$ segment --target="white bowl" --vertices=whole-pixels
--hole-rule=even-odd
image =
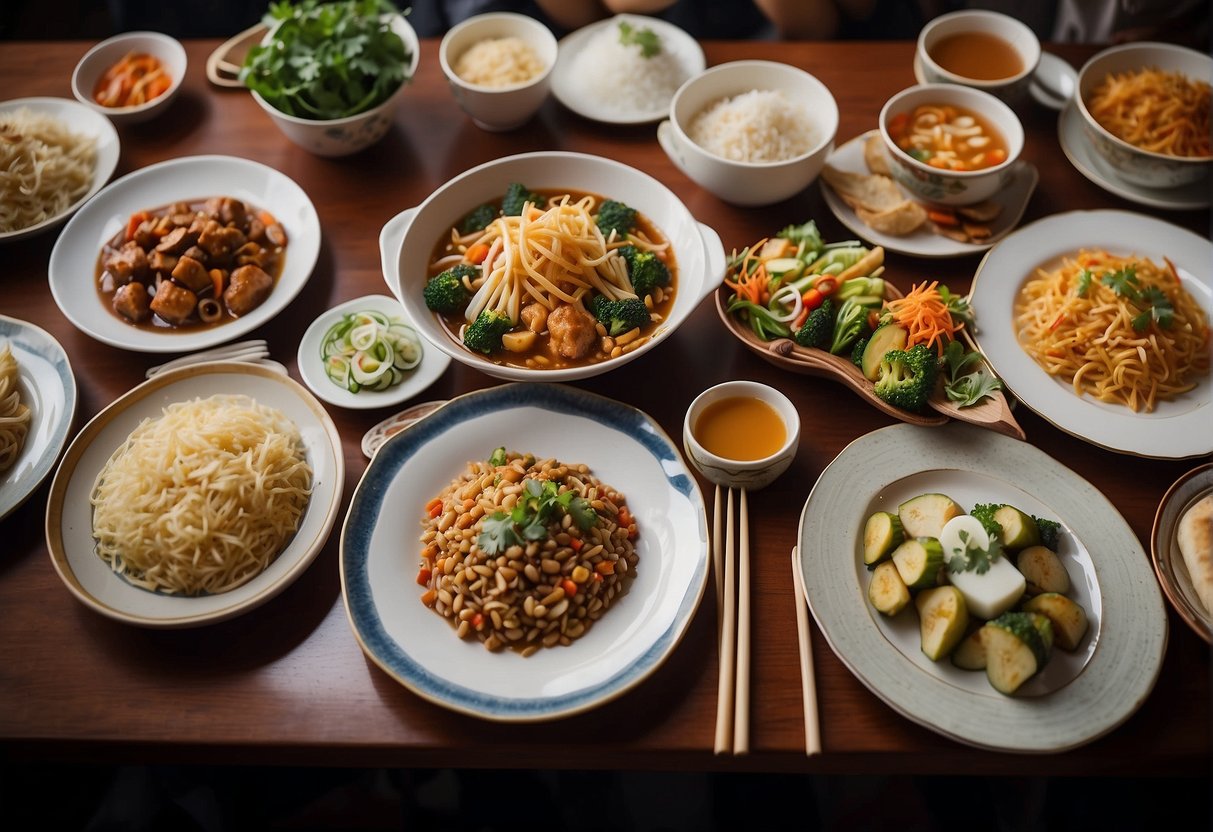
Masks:
[[[394,115],[405,90],[415,73],[418,65],[420,45],[415,31],[402,15],[394,15],[391,20],[391,29],[400,36],[411,59],[405,73],[405,79],[389,98],[373,109],[344,118],[323,120],[307,119],[287,114],[277,109],[253,90],[251,95],[290,141],[319,156],[338,157],[350,155],[366,148],[383,138],[391,127]],[[267,33],[261,44],[268,43],[272,33]]]
[[[1040,43],[1033,31],[1021,21],[1000,13],[982,10],[962,10],[936,17],[924,26],[917,40],[916,55],[921,64],[926,83],[952,83],[980,89],[995,95],[1004,101],[1015,102],[1023,98],[1028,89],[1041,58]],[[1010,45],[1020,57],[1023,65],[1020,72],[1010,77],[992,80],[978,80],[955,74],[936,63],[930,52],[939,41],[947,37],[968,32],[976,32],[994,36]]]
[[[750,381],[728,381],[708,389],[694,399],[684,418],[683,433],[684,450],[695,466],[707,479],[717,485],[755,490],[766,487],[788,468],[797,453],[800,431],[800,419],[795,405],[782,393],[767,385]],[[775,454],[756,460],[735,460],[719,456],[706,449],[695,436],[695,427],[704,410],[710,405],[720,400],[737,397],[757,398],[775,409],[786,429],[785,441]]]
[[[187,55],[181,43],[168,35],[150,31],[139,31],[120,34],[103,41],[89,49],[75,67],[71,83],[74,96],[82,103],[105,115],[116,124],[138,123],[151,119],[165,110],[180,90],[187,68]],[[104,72],[130,52],[149,54],[158,59],[171,81],[170,87],[162,94],[144,104],[126,107],[106,107],[95,102],[92,93]]]
[[[969,87],[950,84],[928,84],[908,88],[892,96],[882,108],[879,118],[879,127],[886,153],[894,178],[915,196],[930,202],[949,205],[968,205],[988,199],[1002,189],[1012,178],[1024,145],[1024,134],[1021,122],[1009,106],[991,94]],[[916,160],[896,145],[888,132],[887,124],[894,115],[912,112],[917,106],[930,103],[960,106],[976,113],[1001,134],[1007,144],[1007,159],[999,165],[974,171],[955,171],[938,169]]]
[[[727,202],[742,206],[768,205],[787,199],[801,191],[815,180],[833,147],[839,120],[837,104],[827,87],[809,73],[786,64],[767,61],[737,61],[716,66],[684,83],[671,101],[668,120],[658,126],[658,140],[666,154],[693,181]],[[688,128],[693,118],[712,104],[753,90],[780,91],[791,101],[805,105],[817,131],[816,140],[807,152],[786,161],[756,163],[733,161],[708,152],[689,137]]]
[[[1129,183],[1154,188],[1178,187],[1195,182],[1213,171],[1213,157],[1176,157],[1139,148],[1115,136],[1099,124],[1088,111],[1086,103],[1109,73],[1118,73],[1152,67],[1165,71],[1178,71],[1193,79],[1213,84],[1213,57],[1181,46],[1163,43],[1143,42],[1112,47],[1097,54],[1086,63],[1079,72],[1076,105],[1081,116],[1086,139],[1099,155],[1111,165],[1119,176]]]
[[[494,377],[518,381],[565,382],[601,374],[642,356],[665,340],[718,285],[724,270],[724,248],[714,230],[697,222],[677,196],[651,176],[616,161],[583,154],[563,152],[537,152],[501,158],[470,169],[438,188],[418,208],[408,210],[386,223],[380,237],[385,281],[421,334],[431,344],[462,363]],[[447,238],[450,227],[477,205],[500,198],[510,182],[520,182],[533,189],[570,189],[622,200],[648,218],[669,240],[679,266],[672,311],[643,346],[615,358],[582,366],[546,370],[503,366],[453,340],[425,304],[421,293],[427,280],[428,259],[438,240]]]
[[[501,12],[474,16],[449,29],[439,45],[439,60],[455,100],[477,126],[490,131],[503,131],[516,128],[530,120],[547,98],[550,88],[550,77],[557,58],[558,46],[554,35],[544,24],[525,15]],[[545,68],[539,75],[527,81],[498,87],[493,87],[468,83],[456,74],[454,66],[465,51],[482,40],[515,37],[529,45]]]

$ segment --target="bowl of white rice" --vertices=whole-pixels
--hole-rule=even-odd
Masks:
[[[531,119],[547,98],[550,88],[550,77],[557,58],[557,41],[549,29],[539,21],[521,14],[501,12],[474,16],[451,28],[443,38],[439,47],[440,64],[456,101],[478,127],[492,131],[503,131],[517,128]]]
[[[737,61],[714,67],[684,83],[671,101],[668,119],[658,126],[658,140],[669,157],[692,180],[725,201],[741,206],[769,205],[792,197],[814,181],[834,146],[839,119],[838,106],[828,88],[811,74],[787,64],[765,61]]]

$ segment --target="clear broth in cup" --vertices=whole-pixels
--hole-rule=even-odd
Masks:
[[[947,71],[964,78],[981,81],[994,81],[1014,77],[1024,70],[1024,62],[1018,51],[1008,42],[990,33],[973,31],[959,33],[941,38],[928,52],[933,61]]]

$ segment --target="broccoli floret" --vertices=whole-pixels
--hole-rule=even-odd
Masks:
[[[546,205],[546,200],[542,196],[529,190],[523,184],[514,182],[509,184],[502,202],[502,213],[507,216],[521,216],[524,206],[528,202],[540,206]]]
[[[1056,521],[1039,517],[1033,516],[1033,520],[1036,522],[1040,536],[1040,544],[1054,551],[1058,549],[1061,524]]]
[[[614,200],[605,200],[599,207],[596,222],[603,235],[609,237],[613,230],[619,238],[623,238],[634,228],[636,221],[636,211],[625,204]]]
[[[919,344],[908,350],[892,350],[885,354],[880,365],[880,374],[875,384],[875,392],[882,399],[898,407],[913,411],[922,411],[927,405],[927,401],[934,389],[938,371],[938,359],[936,353],[924,344]]]
[[[603,295],[595,295],[590,304],[590,310],[597,320],[604,324],[612,337],[652,322],[650,314],[644,302],[637,298],[626,298],[615,300],[609,300]]]
[[[464,343],[469,349],[487,354],[491,354],[501,349],[502,345],[502,336],[513,328],[513,323],[508,316],[495,310],[486,309],[470,324],[465,328],[463,337]]]
[[[455,313],[465,308],[472,295],[463,283],[464,277],[474,278],[478,272],[477,268],[468,264],[459,264],[440,273],[429,280],[423,290],[423,297],[427,307],[433,311],[446,314]]]
[[[486,203],[475,208],[461,220],[458,227],[460,234],[467,235],[484,229],[497,218],[497,210],[493,205]]]
[[[980,522],[987,533],[993,538],[999,537],[1002,533],[1002,527],[994,517],[995,512],[1001,507],[1001,504],[976,504],[969,513]]]
[[[795,343],[805,347],[825,349],[829,346],[834,331],[834,306],[831,298],[826,298],[818,308],[810,312],[804,323],[795,333]]]
[[[626,262],[628,274],[635,292],[641,299],[652,293],[656,288],[667,286],[670,281],[670,273],[665,264],[653,252],[639,249],[631,245],[624,245],[617,250]]]
[[[870,337],[861,337],[857,339],[852,349],[850,356],[850,361],[856,366],[862,368],[863,364],[863,354],[870,338]]]

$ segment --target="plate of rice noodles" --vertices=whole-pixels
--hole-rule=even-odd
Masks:
[[[75,378],[66,352],[53,336],[31,323],[0,314],[0,521],[20,506],[42,482],[52,469],[67,441],[74,415],[77,393]]]
[[[116,168],[120,149],[119,137],[111,122],[103,115],[75,101],[59,98],[37,97],[0,101],[0,243],[10,242],[49,230],[65,220],[104,186]]]
[[[1213,297],[1209,268],[1213,260],[1213,242],[1158,219],[1122,211],[1077,211],[1050,216],[1014,232],[991,250],[975,274],[970,299],[976,317],[984,323],[974,337],[992,367],[1019,400],[1059,428],[1105,449],[1143,457],[1176,459],[1213,454],[1213,434],[1208,428],[1213,382],[1210,378],[1210,319]]]
[[[172,159],[133,171],[104,188],[70,219],[52,250],[48,268],[50,291],[63,314],[81,331],[99,341],[122,349],[152,353],[179,353],[208,348],[243,336],[275,317],[307,284],[318,256],[321,234],[318,212],[304,190],[285,174],[261,163],[233,156],[209,155]],[[162,221],[167,225],[183,222],[167,215],[187,208],[190,213],[215,200],[242,206],[244,216],[264,218],[263,226],[281,228],[284,240],[278,264],[265,277],[269,293],[239,311],[229,302],[229,312],[213,322],[199,323],[193,313],[179,325],[162,325],[157,318],[136,323],[116,308],[117,293],[105,284],[114,248],[135,244],[147,225]],[[153,296],[151,310],[156,310],[161,289],[172,289],[172,294],[201,298],[211,290],[210,260],[197,252],[209,244],[193,230],[178,227],[163,237],[146,258],[146,268],[156,274],[156,282],[145,291]],[[179,267],[191,258],[199,261],[202,285],[180,276]],[[220,287],[220,298],[236,288],[236,267]],[[224,255],[225,269],[241,261],[243,246]],[[218,253],[231,238],[218,235],[211,249]],[[152,259],[163,253],[172,259],[162,266],[153,266]],[[153,236],[163,231],[152,228]]]
[[[620,15],[585,26],[566,36],[559,43],[557,61],[551,77],[552,93],[564,106],[584,117],[604,123],[623,124],[642,124],[655,122],[667,117],[670,101],[683,82],[704,71],[706,64],[704,53],[697,41],[680,28],[661,19],[635,15]]]
[[[459,396],[389,439],[374,456],[354,494],[341,535],[341,572],[344,600],[354,634],[367,656],[392,678],[422,698],[455,711],[497,722],[537,722],[584,712],[619,697],[655,672],[680,642],[704,593],[708,572],[707,518],[702,495],[677,446],[648,415],[630,406],[564,385],[508,384]]]
[[[271,600],[305,571],[326,542],[339,508],[344,478],[344,459],[337,430],[321,404],[302,386],[275,370],[257,365],[219,362],[165,372],[131,390],[92,419],[71,443],[54,478],[48,501],[46,533],[52,564],[72,594],[92,610],[118,621],[147,628],[185,628],[227,620]]]

